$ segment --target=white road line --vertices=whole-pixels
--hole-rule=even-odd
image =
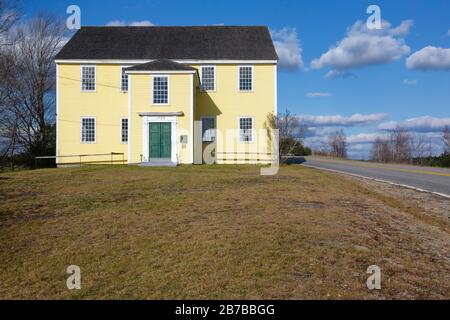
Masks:
[[[406,188],[425,193],[433,194],[439,196],[449,199],[450,199],[450,195],[445,194],[431,191],[423,189],[408,185],[395,183],[390,181],[365,176],[357,174],[349,173],[348,172],[331,169],[324,168],[311,165],[302,164],[303,166],[316,169],[321,170],[352,176],[364,179],[367,179],[392,185]]]

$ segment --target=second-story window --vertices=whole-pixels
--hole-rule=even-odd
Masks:
[[[216,68],[213,66],[203,66],[201,69],[201,85],[202,91],[214,91],[217,89],[215,88]]]
[[[166,76],[156,76],[154,77],[153,78],[153,103],[156,104],[168,104],[169,100],[169,88],[168,77]]]
[[[127,92],[128,90],[128,82],[129,76],[125,73],[125,69],[128,67],[121,67],[121,91],[123,92]]]
[[[239,91],[252,91],[253,89],[253,67],[251,66],[240,66],[239,69]]]
[[[94,66],[82,66],[81,72],[82,84],[82,91],[95,91],[96,89],[96,67]]]

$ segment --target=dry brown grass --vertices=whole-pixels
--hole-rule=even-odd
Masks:
[[[365,299],[450,298],[450,229],[448,220],[410,206],[402,201],[370,189],[356,181],[298,166],[284,167],[276,177],[261,177],[258,168],[249,166],[204,166],[155,169],[105,166],[2,174],[0,178],[0,298],[51,299],[123,298],[130,299],[309,299]],[[82,273],[82,291],[68,291],[65,285],[67,265],[80,265]],[[366,287],[366,268],[374,263],[382,269],[382,291],[371,292]]]

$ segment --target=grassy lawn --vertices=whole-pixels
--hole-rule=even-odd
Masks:
[[[297,166],[283,167],[277,176],[261,177],[257,166],[188,166],[175,168],[99,167],[29,171],[0,174],[0,298],[83,299],[127,298],[153,299],[317,299],[450,298],[450,226],[449,221],[346,178]],[[82,274],[82,291],[69,291],[66,287],[66,267],[73,264],[80,266]],[[370,291],[366,288],[367,267],[378,264],[382,272],[382,290]]]

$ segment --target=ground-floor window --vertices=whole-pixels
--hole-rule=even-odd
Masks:
[[[215,118],[211,117],[205,117],[203,118],[202,119],[202,141],[205,142],[214,142],[216,137],[216,131]]]
[[[81,124],[81,141],[84,143],[95,143],[96,141],[96,119],[92,117],[85,117],[81,119],[82,123]]]
[[[253,118],[249,117],[240,117],[239,120],[239,141],[242,143],[249,142],[253,142]]]
[[[121,121],[121,143],[128,143],[128,119],[126,118],[122,118]]]

